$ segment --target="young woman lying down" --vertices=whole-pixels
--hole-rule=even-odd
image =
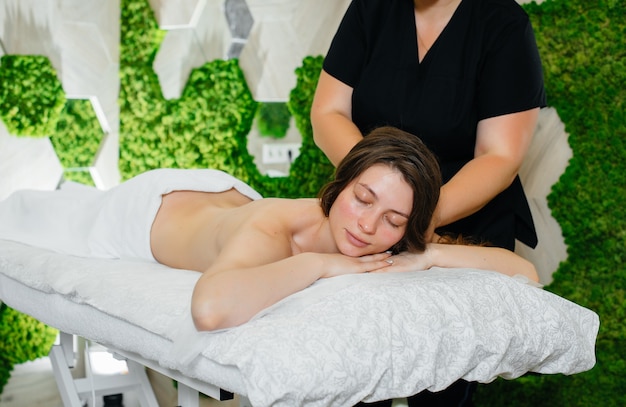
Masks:
[[[161,169],[146,172],[107,191],[71,184],[56,191],[18,191],[0,203],[0,237],[79,256],[106,258],[139,258],[152,260],[174,268],[195,270],[203,273],[195,287],[191,304],[194,323],[198,330],[214,330],[236,326],[246,322],[261,310],[321,279],[351,273],[416,271],[437,267],[463,267],[489,270],[512,276],[518,274],[536,282],[539,278],[532,264],[508,250],[483,246],[448,244],[427,241],[428,228],[439,194],[441,179],[436,159],[417,137],[391,127],[382,127],[373,131],[353,148],[337,168],[334,180],[322,189],[318,198],[287,199],[263,198],[245,183],[223,172],[209,169],[201,170]]]

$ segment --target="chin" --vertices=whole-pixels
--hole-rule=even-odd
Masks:
[[[342,254],[352,257],[358,257],[375,254],[376,254],[381,252],[385,250],[378,251],[375,249],[370,248],[372,247],[367,247],[361,248],[346,244],[345,246],[339,249]]]
[[[355,250],[340,250],[340,253],[347,256],[352,257],[360,257],[364,255],[364,253],[361,253]]]
[[[363,248],[358,248],[353,246],[349,244],[345,244],[343,247],[339,247],[339,252],[344,255],[352,257],[359,257],[364,255],[371,254],[370,251]]]

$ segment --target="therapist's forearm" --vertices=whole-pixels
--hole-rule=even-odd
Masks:
[[[474,159],[468,163],[451,179],[442,187],[440,198],[437,209],[436,227],[444,226],[475,213],[483,207],[497,195],[511,185],[517,173],[517,166],[513,165],[504,157],[493,155],[484,155]]]
[[[474,213],[482,208],[497,195],[511,185],[517,174],[531,143],[538,118],[539,108],[534,108],[525,111],[504,115],[482,120],[478,123],[475,151],[475,158],[467,163],[456,175],[443,186],[440,199],[433,222],[434,227],[444,226]]]
[[[356,144],[361,140],[363,136],[358,128],[352,121],[352,95],[353,89],[348,85],[338,80],[322,70],[318,82],[311,109],[311,121],[315,143],[327,156],[334,166],[338,165],[351,149]]]
[[[320,113],[311,115],[314,140],[316,144],[325,154],[334,166],[337,166],[340,162],[348,153],[363,137],[359,130],[351,120],[339,113]]]

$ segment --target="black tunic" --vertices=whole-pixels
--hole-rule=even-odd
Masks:
[[[413,0],[353,0],[342,21],[324,61],[324,71],[353,88],[352,108],[353,120],[363,134],[380,125],[392,125],[419,136],[439,158],[444,179],[448,180],[474,156],[477,122],[483,119],[545,106],[546,102],[541,63],[530,21],[524,10],[513,0],[463,0],[441,34],[419,63]],[[498,246],[513,248],[515,237],[531,247],[536,247],[537,239],[529,207],[518,177],[512,185],[477,213],[445,227],[444,231],[475,237]]]

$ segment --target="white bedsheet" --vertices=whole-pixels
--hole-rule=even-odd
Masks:
[[[187,365],[174,358],[172,340],[188,320],[191,293],[199,273],[171,269],[155,263],[123,260],[88,259],[59,254],[13,242],[0,240],[0,298],[9,305],[62,330],[157,361],[160,365],[248,397],[254,406],[350,406],[361,400],[371,401],[408,396],[424,389],[441,390],[460,378],[472,381],[489,382],[500,376],[511,380],[528,372],[573,374],[590,369],[595,363],[595,342],[600,320],[594,312],[548,292],[496,273],[466,269],[435,269],[424,272],[355,275],[323,280],[275,305],[240,327],[216,333],[204,333],[194,336],[202,353]]]

